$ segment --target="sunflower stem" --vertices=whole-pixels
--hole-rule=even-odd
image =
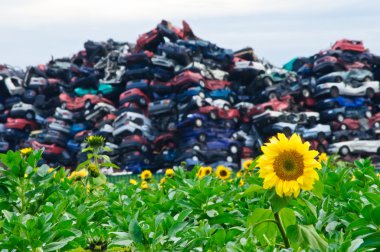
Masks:
[[[286,249],[287,248],[290,248],[290,244],[287,236],[286,235],[283,225],[282,225],[280,217],[278,212],[277,212],[275,213],[274,214],[274,218],[275,216],[276,223],[279,229],[285,244]]]

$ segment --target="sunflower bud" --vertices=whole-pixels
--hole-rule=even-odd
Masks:
[[[87,137],[85,141],[88,145],[88,146],[93,148],[95,149],[99,148],[103,146],[105,141],[104,137],[100,136],[91,136]]]
[[[90,176],[95,178],[99,176],[100,172],[98,167],[93,163],[91,163],[88,165],[88,169]]]
[[[20,153],[24,156],[25,156],[31,153],[33,150],[31,147],[27,147],[29,148],[24,148],[20,150]]]

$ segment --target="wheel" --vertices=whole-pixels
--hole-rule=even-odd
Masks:
[[[366,96],[369,98],[373,98],[375,94],[375,92],[372,88],[368,88],[366,91]]]
[[[340,130],[347,130],[347,125],[346,124],[342,124],[340,128],[342,129]]]
[[[304,88],[303,90],[302,88],[301,94],[302,92],[302,96],[306,98],[310,97],[310,91],[308,89]]]
[[[268,77],[265,77],[263,80],[264,86],[272,86],[273,84],[272,80]]]
[[[344,80],[340,77],[339,76],[335,77],[335,80],[333,80],[337,83],[341,82]]]
[[[332,87],[330,90],[330,95],[335,98],[336,97],[340,96],[339,95],[339,89],[336,87]]]
[[[205,87],[205,83],[202,79],[201,81],[200,79],[199,84],[201,87]]]
[[[90,100],[86,100],[84,105],[85,109],[89,109],[91,106],[92,105]]]
[[[375,122],[374,125],[375,128],[380,128],[380,122]]]
[[[371,118],[372,116],[372,112],[370,111],[366,111],[365,114],[366,119],[367,118]]]
[[[291,129],[289,127],[285,127],[283,130],[283,133],[288,137],[290,137],[292,133]]]
[[[147,152],[148,150],[148,149],[146,145],[142,145],[141,148],[142,153],[143,152]]]
[[[228,97],[228,101],[232,104],[236,103],[235,102],[235,100],[233,96],[229,95]]]
[[[140,105],[145,106],[146,104],[146,102],[144,98],[142,97],[140,97],[138,102],[139,102]]]
[[[25,117],[27,118],[25,119],[32,120],[33,120],[35,115],[34,116],[34,112],[32,111],[27,111]]]
[[[340,113],[337,115],[337,121],[339,122],[343,122],[344,120],[344,115]]]
[[[345,156],[349,154],[350,152],[349,148],[346,146],[344,146],[340,148],[339,153],[340,155]]]
[[[366,76],[363,80],[363,82],[368,82],[372,81],[372,78],[370,76]]]
[[[32,132],[32,127],[30,125],[26,125],[23,130],[28,134],[30,134],[31,130]]]
[[[231,156],[227,156],[226,159],[227,162],[232,163],[233,161],[233,157]]]
[[[200,151],[201,149],[200,145],[196,144],[195,145],[194,144],[192,148],[194,149],[192,150]]]
[[[277,99],[277,96],[275,92],[270,92],[268,96],[270,100]]]
[[[215,111],[211,111],[210,114],[210,118],[214,120],[218,119],[217,118],[217,115]]]
[[[200,133],[202,134],[199,134],[198,139],[200,142],[206,142],[206,138],[207,138],[205,134],[204,133]]]
[[[324,132],[319,132],[317,135],[318,140],[321,142],[323,142],[324,141],[326,137]]]
[[[229,148],[231,153],[234,154],[236,154],[238,151],[238,146],[234,145],[231,145]]]
[[[201,119],[196,119],[195,121],[195,125],[198,127],[202,127],[203,123]]]

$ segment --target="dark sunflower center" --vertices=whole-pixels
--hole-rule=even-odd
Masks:
[[[276,157],[273,164],[275,173],[280,179],[289,181],[290,180],[295,180],[303,174],[304,167],[303,160],[303,156],[298,153],[299,152],[293,151],[283,151]]]
[[[206,175],[209,175],[210,174],[210,170],[207,169],[205,172]]]
[[[223,170],[220,171],[220,176],[222,177],[226,177],[227,175],[227,171]]]

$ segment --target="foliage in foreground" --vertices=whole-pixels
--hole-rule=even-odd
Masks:
[[[160,182],[152,180],[136,181],[113,184],[106,183],[103,178],[93,178],[86,174],[68,178],[68,172],[63,169],[52,171],[47,165],[37,166],[41,153],[37,151],[27,154],[11,151],[6,154],[1,154],[0,159],[6,168],[1,168],[0,183],[0,247],[5,251],[112,251],[277,251],[285,247],[283,238],[276,223],[275,214],[279,216],[292,249],[297,251],[304,249],[311,251],[365,251],[380,247],[380,180],[369,160],[359,160],[354,163],[335,162],[332,157],[318,172],[320,180],[315,183],[313,191],[302,191],[298,198],[281,198],[276,195],[274,190],[264,190],[262,186],[263,182],[255,170],[244,172],[241,178],[222,179],[213,173],[200,177],[197,169],[187,173],[180,167],[174,167],[174,175],[167,176]]]

